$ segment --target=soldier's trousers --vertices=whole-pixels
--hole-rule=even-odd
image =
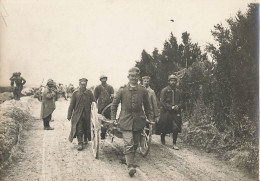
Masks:
[[[84,141],[91,140],[91,133],[89,122],[87,122],[87,119],[83,116],[81,116],[77,124],[76,133],[77,139],[79,144],[83,143],[83,139],[84,137]]]
[[[138,131],[121,131],[123,136],[124,146],[124,152],[126,160],[128,167],[133,166],[135,163],[135,154],[137,149],[140,142],[142,130]]]
[[[14,99],[16,100],[20,100],[21,94],[21,89],[17,88],[15,88],[13,92]]]
[[[43,118],[43,122],[44,128],[46,128],[50,127],[49,123],[52,117],[52,114],[48,115],[47,117]]]

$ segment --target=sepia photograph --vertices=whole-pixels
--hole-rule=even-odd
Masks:
[[[186,181],[259,181],[259,30],[259,0],[101,0],[0,0],[0,181],[7,181]]]

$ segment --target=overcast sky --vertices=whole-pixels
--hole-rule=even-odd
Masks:
[[[28,85],[40,85],[43,79],[45,85],[47,79],[51,78],[58,82],[66,84],[71,83],[77,86],[79,78],[85,77],[89,79],[89,86],[100,84],[99,77],[102,73],[108,75],[108,83],[117,88],[127,82],[127,73],[128,69],[135,65],[135,61],[140,59],[143,48],[150,54],[155,47],[162,51],[164,41],[169,38],[170,32],[172,32],[180,43],[181,32],[188,31],[191,35],[192,41],[197,42],[204,48],[208,41],[213,43],[213,38],[210,32],[217,23],[224,23],[227,18],[234,16],[238,10],[245,12],[248,2],[257,2],[254,0],[161,0],[90,0],[2,0],[0,7],[1,14],[4,16],[4,20],[0,19],[1,26],[0,85],[9,85],[9,79],[13,72],[20,71],[26,80]],[[174,24],[169,20],[174,19]]]

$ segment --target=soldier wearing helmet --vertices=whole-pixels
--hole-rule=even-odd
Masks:
[[[170,75],[168,78],[168,86],[163,89],[162,89],[160,97],[161,108],[160,109],[160,120],[157,127],[157,134],[161,134],[161,143],[165,145],[165,135],[169,133],[173,133],[173,146],[172,148],[176,150],[180,150],[179,149],[176,144],[177,140],[178,133],[182,132],[181,131],[182,120],[181,119],[182,96],[180,91],[176,88],[178,78],[174,75]]]
[[[98,113],[101,114],[105,107],[111,103],[113,99],[114,95],[114,90],[112,86],[108,84],[107,83],[107,76],[105,75],[101,75],[100,78],[101,84],[96,87],[94,91],[94,95],[97,102],[98,109]],[[103,114],[107,119],[111,119],[111,113],[110,109],[107,109]],[[101,129],[101,139],[105,139],[106,132],[106,128],[104,125]]]

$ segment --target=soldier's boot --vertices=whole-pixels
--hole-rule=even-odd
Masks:
[[[80,135],[77,135],[78,142],[78,146],[77,150],[79,151],[83,150],[83,135],[79,134]]]
[[[88,139],[87,134],[84,134],[84,139],[83,144],[86,145],[88,144]]]
[[[128,172],[130,177],[133,177],[136,172],[136,170],[134,166],[134,153],[129,153],[125,155],[127,166],[128,164]]]

